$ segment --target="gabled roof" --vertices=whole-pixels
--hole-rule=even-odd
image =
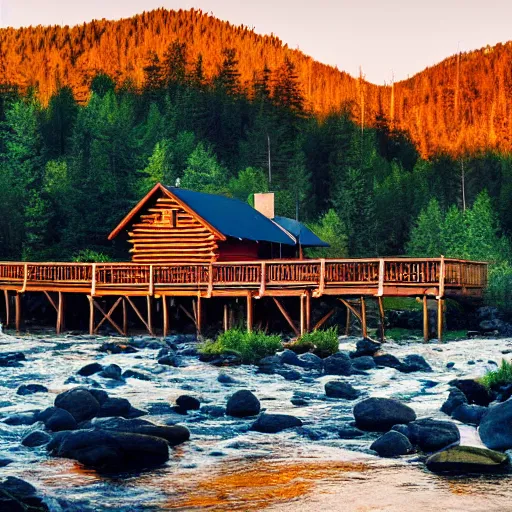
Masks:
[[[299,244],[305,247],[329,247],[329,244],[322,240],[303,224],[298,221],[284,217],[277,216],[272,220],[294,236]]]
[[[112,232],[109,236],[109,240],[115,238],[121,230],[128,226],[149,200],[153,198],[158,192],[173,198],[188,211],[194,214],[202,223],[213,231],[222,240],[228,237],[257,241],[263,241],[295,246],[296,242],[294,237],[279,225],[275,223],[253,208],[248,204],[238,200],[218,195],[202,193],[174,187],[165,187],[158,183],[130,212]]]

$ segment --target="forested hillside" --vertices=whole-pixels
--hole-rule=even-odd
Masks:
[[[508,64],[512,58],[512,47],[510,43],[454,56],[394,86],[379,87],[317,62],[299,51],[290,49],[274,36],[259,36],[247,27],[237,27],[196,10],[184,11],[169,11],[161,9],[118,21],[95,21],[71,28],[57,26],[16,29],[0,29],[0,84],[19,87],[22,92],[31,87],[37,89],[38,98],[45,105],[60,86],[70,86],[77,101],[82,104],[88,101],[91,81],[98,72],[103,72],[114,78],[117,84],[141,89],[144,85],[145,68],[152,59],[165,66],[168,45],[177,41],[187,44],[187,58],[192,64],[201,55],[204,75],[208,80],[216,75],[223,60],[222,50],[227,47],[236,50],[241,87],[250,95],[255,74],[263,72],[264,66],[274,73],[288,58],[293,64],[307,107],[317,114],[325,115],[344,106],[350,110],[352,119],[358,124],[373,126],[381,119],[386,119],[398,129],[407,131],[423,157],[430,157],[440,152],[457,155],[492,149],[507,151],[512,150],[512,107],[510,96],[512,89],[512,72]]]

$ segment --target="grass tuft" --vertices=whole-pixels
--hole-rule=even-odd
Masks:
[[[504,385],[512,383],[512,362],[509,362],[503,359],[501,365],[498,369],[489,371],[482,377],[478,381],[488,389],[496,389]]]
[[[317,355],[321,357],[327,357],[337,352],[339,347],[338,332],[337,327],[332,327],[325,330],[316,330],[302,335],[294,342],[287,347],[289,348],[297,353],[303,353],[312,351]]]

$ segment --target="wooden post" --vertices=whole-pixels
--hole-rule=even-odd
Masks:
[[[366,310],[366,306],[364,297],[361,297],[361,314],[362,334],[363,338],[367,338],[367,331]]]
[[[201,336],[202,330],[202,300],[200,295],[198,295],[197,300],[197,308],[196,313],[197,319],[196,317],[197,334]]]
[[[9,326],[10,318],[10,304],[8,290],[6,289],[4,289],[5,306],[6,312],[5,323],[5,327],[7,327]]]
[[[16,293],[15,300],[15,322],[16,332],[20,332],[21,320],[21,293]]]
[[[61,333],[64,329],[64,297],[63,293],[59,291],[58,294],[58,306],[57,313],[56,332],[57,334],[61,334]]]
[[[228,304],[224,304],[224,305],[223,326],[225,331],[229,330],[229,323],[228,308]]]
[[[126,300],[123,296],[122,304],[123,324],[123,330],[124,336],[127,336],[127,313]]]
[[[152,325],[152,302],[151,297],[149,294],[147,297],[147,325],[149,334],[152,336],[154,335]]]
[[[248,332],[252,332],[253,328],[253,311],[252,294],[249,292],[247,296],[247,330]]]
[[[380,295],[378,298],[379,314],[379,325],[380,341],[383,343],[385,340],[385,316],[383,303],[383,299]]]
[[[438,341],[442,342],[443,328],[443,312],[444,300],[441,298],[438,299],[437,318],[437,329]]]
[[[300,298],[300,335],[303,335],[305,331],[305,295],[301,294],[299,298]]]
[[[167,336],[168,332],[168,313],[167,298],[164,294],[162,297],[162,303],[163,309],[162,307],[163,321],[163,335],[164,339]]]
[[[349,336],[350,330],[350,326],[351,312],[349,308],[347,306],[346,311],[346,318],[345,335],[348,336]]]
[[[94,298],[90,295],[86,296],[88,297],[90,307],[89,322],[89,334],[92,335],[94,334]]]
[[[310,332],[311,328],[311,291],[307,289],[306,294],[306,332]]]
[[[300,331],[295,325],[287,311],[285,309],[280,302],[276,297],[272,297],[276,305],[285,319],[288,323],[297,337],[300,335]]]
[[[428,342],[429,340],[429,315],[428,308],[427,295],[423,296],[423,332],[424,342]]]

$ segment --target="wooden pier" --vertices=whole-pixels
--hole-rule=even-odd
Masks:
[[[14,301],[16,330],[20,329],[22,318],[21,296],[34,292],[43,292],[57,313],[57,332],[61,332],[64,326],[64,302],[66,294],[85,294],[89,301],[89,330],[91,335],[108,322],[119,334],[126,335],[128,311],[133,311],[151,334],[155,333],[152,318],[152,301],[161,301],[163,316],[162,332],[165,337],[169,330],[168,298],[192,297],[192,310],[180,306],[194,324],[199,334],[202,329],[202,312],[207,301],[220,297],[240,297],[246,300],[246,323],[248,331],[253,329],[253,301],[269,296],[297,335],[323,325],[333,312],[315,322],[311,315],[311,300],[326,296],[332,296],[340,300],[347,308],[347,320],[352,313],[360,321],[363,335],[367,333],[365,300],[372,298],[378,301],[381,320],[380,335],[384,337],[382,297],[420,297],[423,302],[425,339],[428,339],[428,320],[427,299],[437,299],[437,334],[441,339],[443,328],[443,304],[445,299],[481,299],[487,283],[487,263],[442,258],[386,258],[351,259],[285,260],[262,260],[251,262],[220,262],[203,264],[61,263],[0,262],[0,289],[4,291],[6,319],[4,323],[9,324],[11,315],[10,310]],[[296,325],[280,300],[285,297],[297,297],[300,304],[300,319]],[[97,299],[111,297],[113,303],[108,311],[101,307]],[[133,302],[134,297],[145,297],[147,306],[143,310]],[[112,318],[117,308],[122,308],[122,326]],[[224,328],[229,327],[229,312],[224,310]]]

